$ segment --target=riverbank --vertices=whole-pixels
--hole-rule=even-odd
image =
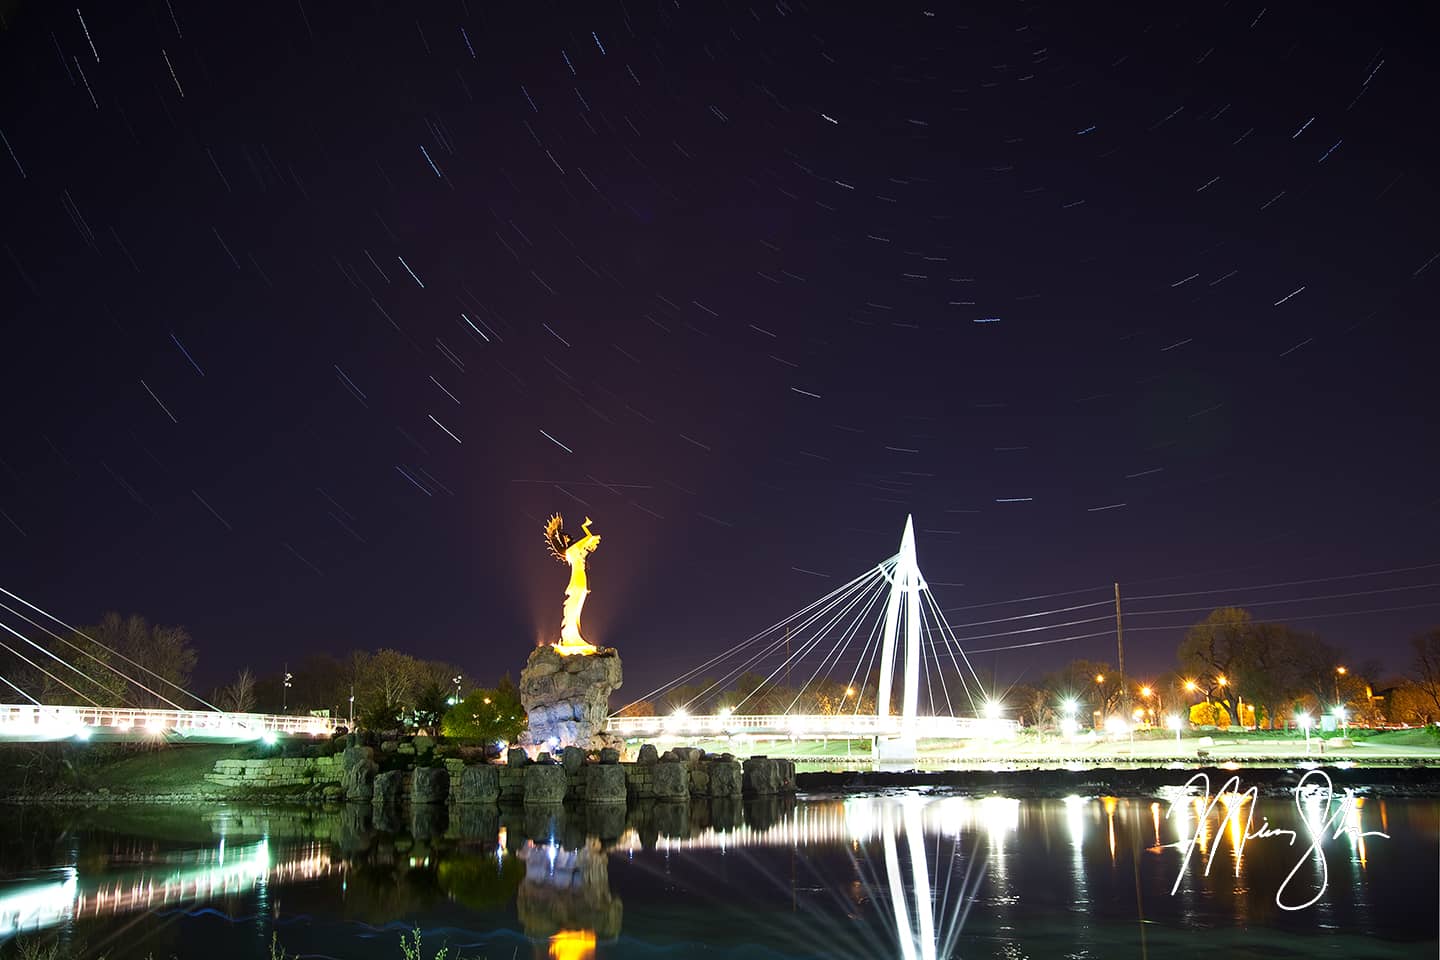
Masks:
[[[1073,796],[1153,797],[1181,787],[1201,773],[1209,778],[1210,789],[1217,792],[1230,778],[1238,778],[1240,791],[1254,787],[1261,796],[1288,796],[1309,776],[1308,783],[1323,787],[1322,773],[1339,793],[1350,789],[1360,795],[1404,797],[1440,797],[1440,767],[1373,767],[1302,765],[1253,766],[1242,769],[1226,766],[1200,766],[1186,765],[1118,768],[1052,769],[807,772],[796,773],[797,788],[805,794],[847,794],[921,788],[963,794],[1001,795],[1018,799]]]

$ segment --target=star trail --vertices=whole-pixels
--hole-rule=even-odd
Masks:
[[[892,553],[907,514],[915,514],[920,558],[948,609],[1005,602],[1019,616],[1067,592],[1134,582],[1137,594],[1406,568],[1438,559],[1434,296],[1440,143],[1423,112],[1438,79],[1419,11],[1321,6],[1121,10],[1043,3],[989,9],[682,4],[266,5],[241,18],[211,5],[169,0],[149,6],[9,4],[0,15],[0,246],[0,399],[0,580],[81,623],[117,608],[188,626],[216,683],[243,665],[273,672],[291,650],[394,647],[499,676],[558,628],[561,587],[538,535],[551,512],[587,510],[607,539],[592,568],[587,629],[622,652],[638,688],[743,637]],[[1440,588],[1389,604],[1310,594],[1286,610],[1338,645],[1367,645],[1402,666],[1404,639],[1440,618]],[[1107,651],[1104,635],[1053,638],[990,639],[976,666],[1008,679]],[[1180,621],[1151,654],[1167,666]]]

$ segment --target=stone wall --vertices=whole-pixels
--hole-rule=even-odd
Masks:
[[[215,762],[212,772],[203,777],[207,782],[223,786],[261,789],[332,784],[340,784],[343,774],[342,759],[339,755],[330,757],[296,758],[275,757],[250,759],[222,759]]]
[[[510,763],[492,767],[499,802],[528,803],[579,802],[622,803],[629,801],[688,801],[691,797],[726,799],[794,793],[795,785],[794,763],[790,761],[760,757],[742,762],[729,755],[711,755],[692,748],[677,748],[660,755],[651,747],[641,751],[638,762],[620,764],[610,750],[598,765],[575,749],[560,763],[531,763],[521,750],[512,751]],[[347,785],[353,789],[357,770],[370,770],[364,793],[348,799],[370,800],[382,776],[385,784],[372,797],[380,804],[412,801],[414,775],[409,768],[377,776],[369,748],[354,748],[331,757],[219,759],[204,780],[215,785],[258,791]],[[440,766],[446,773],[448,799],[457,802],[471,802],[458,791],[468,765],[460,758],[446,758]],[[428,796],[433,788],[422,790]]]

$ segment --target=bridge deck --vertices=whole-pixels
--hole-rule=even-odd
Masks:
[[[0,741],[42,741],[72,739],[134,739],[170,735],[218,740],[254,740],[268,735],[311,736],[329,735],[335,730],[333,719],[301,716],[162,709],[0,704]]]
[[[1003,739],[1012,737],[1019,731],[1019,724],[1013,720],[939,716],[914,717],[908,729],[902,717],[855,714],[820,715],[719,715],[697,716],[673,714],[665,717],[611,717],[607,724],[607,731],[627,737],[664,736],[703,736],[722,737],[740,734],[816,738],[912,737],[922,739]]]

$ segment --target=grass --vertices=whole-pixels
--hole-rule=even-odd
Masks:
[[[1392,746],[1440,747],[1440,740],[1427,728],[1415,728],[1413,729],[1384,731],[1369,738],[1367,742]]]

